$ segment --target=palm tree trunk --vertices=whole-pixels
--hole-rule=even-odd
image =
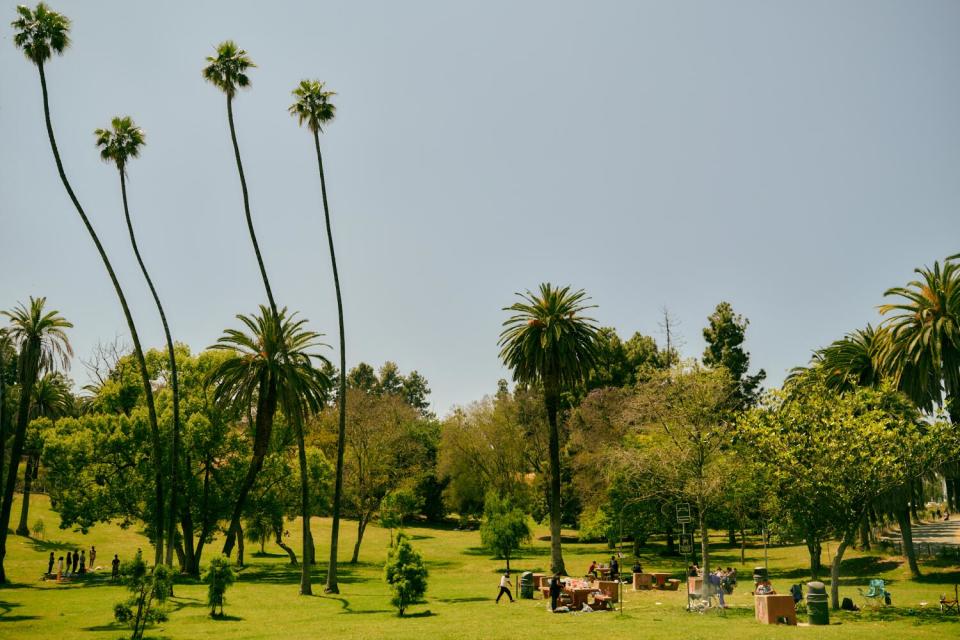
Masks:
[[[33,476],[38,463],[36,456],[31,453],[27,457],[26,469],[25,470],[20,518],[18,526],[15,533],[21,536],[28,536],[30,532],[28,525],[29,502]]]
[[[249,232],[262,278],[273,315],[277,317],[277,307],[272,292],[252,221],[248,192],[236,134],[232,106],[232,96],[228,93],[227,102],[228,122],[241,186],[246,220]]]
[[[6,411],[6,397],[5,374],[6,365],[4,361],[2,341],[0,341],[0,478],[3,477],[5,455],[6,429],[7,416]],[[2,503],[2,495],[0,495],[0,503]]]
[[[551,573],[555,574],[566,575],[561,546],[561,506],[560,502],[561,484],[559,438],[557,419],[559,400],[559,394],[555,385],[545,385],[545,400],[549,426],[550,488],[550,506],[551,556]]]
[[[908,505],[904,505],[896,510],[896,516],[901,533],[901,539],[905,557],[906,556],[911,575],[914,578],[920,577],[921,573],[918,564],[912,537],[911,513]]]
[[[41,346],[39,340],[31,339],[27,344],[23,345],[18,363],[18,375],[21,387],[16,426],[11,451],[2,503],[0,507],[0,584],[6,583],[4,564],[7,534],[12,507],[12,501],[20,459],[23,451],[29,415],[30,400],[39,369],[39,359]]]
[[[302,556],[304,560],[301,567],[300,595],[312,595],[312,588],[310,575],[311,571],[312,543],[310,529],[310,512],[308,475],[302,419],[298,412],[294,411],[293,419],[296,424],[296,430],[298,449],[298,455],[300,471],[301,499],[302,533]]]
[[[335,287],[338,314],[340,357],[339,394],[338,403],[339,415],[335,480],[332,514],[331,547],[325,591],[329,593],[339,593],[337,577],[337,563],[339,532],[343,486],[343,472],[344,462],[347,395],[346,390],[346,368],[344,320],[342,298],[332,232],[323,165],[318,132],[314,131],[314,138],[321,184],[321,188],[329,250]]]
[[[140,269],[147,283],[157,308],[162,324],[167,345],[168,357],[171,374],[173,417],[173,428],[170,467],[170,501],[168,513],[167,532],[166,564],[171,565],[176,527],[179,469],[178,465],[180,432],[180,417],[178,375],[173,341],[165,313],[158,294],[139,251],[129,211],[125,180],[125,170],[122,165],[119,170],[124,214],[131,244]]]
[[[151,430],[155,475],[154,533],[156,537],[155,550],[155,563],[159,564],[163,559],[164,494],[162,450],[152,388],[137,330],[124,294],[112,266],[98,237],[77,198],[66,176],[57,146],[50,115],[48,92],[43,64],[38,62],[38,67],[41,83],[45,121],[49,140],[59,175],[66,191],[94,244],[108,273],[122,308],[134,346],[135,355],[139,366],[148,412],[149,423]]]
[[[262,466],[269,444],[272,432],[273,421],[277,406],[276,385],[272,378],[261,379],[257,402],[257,409],[254,445],[249,468],[240,488],[231,517],[231,521],[223,549],[223,554],[229,557],[237,541],[240,530],[240,520],[248,495]]]

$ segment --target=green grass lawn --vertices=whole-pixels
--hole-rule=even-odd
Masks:
[[[940,593],[953,590],[953,582],[960,580],[960,567],[933,560],[924,565],[925,579],[911,582],[899,558],[850,552],[840,593],[861,603],[856,590],[874,576],[887,579],[895,605],[878,612],[832,614],[830,627],[769,627],[754,622],[749,577],[752,567],[763,562],[763,549],[748,547],[745,565],[739,565],[739,551],[717,543],[715,562],[737,567],[743,578],[727,612],[687,613],[684,609],[685,592],[625,592],[624,613],[550,614],[541,599],[494,605],[502,563],[479,548],[479,533],[413,526],[407,530],[426,561],[431,574],[426,602],[410,609],[406,618],[396,618],[381,572],[389,537],[386,531],[372,526],[367,530],[358,565],[347,564],[356,534],[352,522],[346,522],[342,535],[341,595],[298,597],[299,570],[287,566],[283,551],[268,543],[266,556],[255,555],[256,545],[247,543],[247,565],[227,597],[226,620],[212,620],[205,605],[205,585],[179,582],[170,605],[170,621],[148,630],[148,637],[178,639],[222,638],[394,638],[401,639],[554,637],[593,638],[623,637],[724,638],[926,638],[939,640],[960,636],[960,618],[941,618],[937,604]],[[44,541],[10,535],[6,567],[13,584],[0,590],[0,638],[22,640],[61,638],[117,639],[127,631],[112,620],[113,604],[127,597],[123,588],[108,584],[110,558],[116,553],[128,560],[140,546],[148,559],[153,552],[137,529],[101,524],[86,535],[57,529],[59,520],[44,497],[33,497],[30,522],[43,518],[47,529]],[[99,575],[83,582],[60,586],[40,580],[49,553],[88,547],[93,543],[98,551]],[[800,547],[771,548],[769,559],[774,586],[782,592],[806,577],[804,549]],[[602,560],[610,554],[603,544],[567,544],[563,547],[568,568],[574,574],[585,571],[591,559]],[[516,570],[543,570],[549,566],[549,545],[539,538],[511,566]],[[682,572],[682,563],[659,557],[652,548],[642,559],[646,569]],[[313,523],[319,558],[326,558],[330,520],[320,518]],[[299,552],[299,525],[290,523],[291,545]],[[324,565],[315,568],[315,591],[321,595]]]

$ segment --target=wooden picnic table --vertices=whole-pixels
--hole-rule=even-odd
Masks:
[[[755,595],[755,618],[762,623],[767,624],[778,624],[779,620],[784,619],[788,625],[797,625],[795,604],[792,595],[788,594],[770,594],[768,595]]]
[[[670,577],[671,573],[657,572],[652,573],[655,584],[654,588],[659,589],[664,589],[667,581]]]
[[[592,586],[590,587],[568,587],[563,590],[570,595],[572,601],[570,607],[572,610],[577,611],[581,610],[583,604],[587,603],[589,595],[597,590]]]

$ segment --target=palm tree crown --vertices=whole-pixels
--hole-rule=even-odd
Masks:
[[[251,404],[263,380],[273,379],[285,411],[301,415],[305,412],[320,410],[325,400],[330,384],[329,377],[319,368],[312,365],[314,360],[321,364],[330,364],[326,357],[309,351],[323,344],[319,340],[321,334],[305,329],[306,320],[298,318],[283,308],[275,315],[266,307],[261,304],[259,316],[237,315],[238,319],[245,325],[249,333],[239,329],[228,329],[212,348],[235,351],[235,355],[221,363],[211,376],[217,386],[214,392],[214,401],[224,407],[246,407]]]
[[[832,389],[842,392],[850,391],[857,387],[877,387],[886,374],[883,363],[883,355],[886,347],[887,333],[884,328],[876,329],[869,323],[865,328],[854,331],[825,347],[816,351],[813,357],[813,362],[823,373],[825,384]]]
[[[18,18],[10,23],[15,30],[14,43],[16,47],[23,50],[27,58],[39,65],[50,59],[53,54],[61,55],[70,43],[69,35],[70,21],[67,17],[50,9],[45,3],[40,2],[33,11],[25,5],[18,5],[17,10]]]
[[[884,324],[890,335],[889,348],[887,356],[899,387],[905,390],[918,404],[921,409],[929,409],[944,402],[941,390],[946,391],[947,399],[955,404],[960,403],[960,264],[947,260],[942,267],[937,261],[932,268],[915,269],[920,278],[905,286],[889,289],[884,295],[902,298],[901,303],[881,305],[880,312],[885,315],[892,314]],[[960,406],[951,406],[955,416],[960,410]]]
[[[36,298],[31,297],[29,306],[20,304],[12,311],[1,312],[11,320],[6,332],[9,338],[23,353],[34,350],[32,357],[36,357],[37,370],[46,371],[55,369],[58,364],[64,368],[69,367],[69,358],[73,355],[72,348],[64,330],[74,326],[55,310],[45,312],[46,297]],[[24,346],[29,346],[30,350],[25,350]]]
[[[297,88],[292,93],[297,100],[288,108],[290,114],[298,119],[300,126],[305,124],[314,133],[323,132],[323,127],[335,118],[336,106],[330,100],[337,93],[330,91],[326,91],[324,83],[317,80],[302,80]]]
[[[251,83],[246,73],[247,70],[256,66],[245,50],[239,48],[237,44],[230,39],[219,44],[216,49],[216,55],[207,57],[208,64],[202,71],[204,78],[222,90],[227,96],[232,98],[236,93],[237,88],[247,88]]]
[[[55,419],[69,414],[73,407],[73,399],[67,379],[61,373],[47,373],[42,377],[38,378],[32,391],[31,413],[32,417],[47,417]]]
[[[145,144],[145,133],[133,120],[130,116],[121,117],[117,116],[112,119],[109,129],[96,129],[94,133],[96,137],[96,146],[101,150],[100,154],[103,161],[115,163],[120,171],[124,173],[126,164],[129,159],[139,157],[140,150]]]
[[[547,386],[570,387],[580,383],[590,371],[596,359],[596,338],[598,330],[593,319],[582,315],[585,310],[596,306],[585,304],[587,297],[583,289],[572,293],[569,287],[555,288],[548,282],[540,285],[539,297],[529,291],[524,294],[518,294],[523,300],[503,309],[515,313],[504,322],[499,342],[501,359],[514,373],[514,379],[519,382],[535,384],[541,383]]]

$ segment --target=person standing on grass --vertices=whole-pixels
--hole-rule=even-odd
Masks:
[[[119,576],[119,572],[120,562],[117,554],[116,553],[112,561],[112,579],[117,580]]]
[[[70,563],[71,567],[71,573],[76,574],[79,568],[79,553],[77,549],[72,554]]]
[[[63,574],[64,568],[64,557],[60,555],[57,565],[57,582],[61,582]]]
[[[500,584],[500,589],[498,595],[496,599],[496,603],[499,603],[501,597],[505,594],[508,596],[510,603],[514,602],[510,589],[510,575],[508,571],[501,577]]]
[[[50,555],[48,561],[48,566],[47,575],[48,575],[52,574],[53,570],[53,566],[55,562],[55,558],[53,550],[52,552],[51,550]]]
[[[95,546],[91,545],[89,556],[89,566],[92,571],[95,566],[96,551]]]
[[[79,574],[86,574],[86,554],[85,550],[81,550],[80,554],[79,569]]]
[[[551,604],[551,612],[557,608],[557,602],[562,589],[562,585],[560,576],[557,572],[550,581],[549,589]]]

